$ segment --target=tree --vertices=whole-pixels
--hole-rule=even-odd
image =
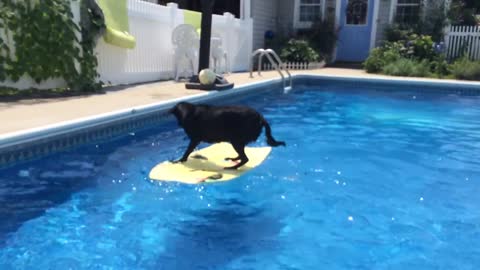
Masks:
[[[480,11],[480,1],[476,0],[452,0],[448,14],[448,17],[452,25],[477,25],[477,20],[475,14]]]

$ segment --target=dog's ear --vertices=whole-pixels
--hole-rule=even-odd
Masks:
[[[193,105],[185,102],[181,102],[179,103],[168,112],[170,112],[175,115],[180,126],[183,126],[184,123],[193,112],[195,108],[194,107]]]
[[[193,108],[187,103],[179,103],[176,107],[176,112],[175,112],[178,118],[182,120],[182,121],[186,119],[191,112]]]

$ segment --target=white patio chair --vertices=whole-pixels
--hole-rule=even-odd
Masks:
[[[174,48],[174,72],[175,80],[178,81],[180,74],[180,70],[185,71],[185,66],[189,67],[192,75],[197,73],[196,67],[196,63],[198,58],[199,42],[199,36],[195,29],[192,25],[186,24],[183,24],[176,26],[172,33],[172,41]]]
[[[226,50],[223,46],[223,41],[220,34],[216,33],[212,33],[210,49],[211,50],[210,54],[213,61],[213,68],[216,73],[217,73],[219,68],[221,68],[221,64],[223,58],[224,61],[224,69],[225,73],[229,73],[230,71],[229,66],[228,55]],[[218,62],[218,67],[217,65]]]

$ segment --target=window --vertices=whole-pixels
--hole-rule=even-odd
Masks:
[[[401,24],[414,24],[419,22],[421,9],[421,0],[397,0],[396,13],[395,22]]]
[[[295,28],[306,28],[311,26],[313,22],[318,20],[323,17],[324,3],[325,0],[295,0],[296,7],[295,22]]]
[[[321,5],[321,0],[300,0],[299,19],[300,22],[311,22],[321,18],[321,10],[322,12]]]
[[[368,4],[368,0],[349,0],[347,7],[346,18],[346,23],[349,25],[363,25],[367,24],[367,16]]]

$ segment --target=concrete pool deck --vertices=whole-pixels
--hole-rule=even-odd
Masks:
[[[147,105],[159,102],[199,94],[205,91],[186,89],[183,82],[163,81],[134,85],[114,87],[107,89],[105,94],[96,94],[88,96],[42,99],[29,99],[12,102],[0,102],[0,135],[6,135],[10,133],[25,131],[30,129],[91,116],[102,114],[133,107]],[[303,74],[365,78],[384,78],[397,79],[401,78],[381,75],[369,74],[362,70],[341,68],[321,68],[323,69],[291,71],[292,75],[297,74]],[[235,83],[236,87],[247,84],[281,77],[276,71],[264,71],[260,77],[254,72],[254,78],[250,78],[248,72],[231,74],[226,76],[227,81]],[[453,80],[434,80],[448,82],[460,82]],[[417,80],[412,78],[402,78],[408,80]]]

